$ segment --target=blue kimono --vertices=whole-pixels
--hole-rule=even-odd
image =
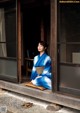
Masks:
[[[52,76],[51,71],[51,60],[49,56],[45,53],[44,54],[40,55],[42,56],[38,55],[34,57],[34,61],[33,64],[34,62],[31,75],[31,81],[34,85],[39,86],[41,86],[48,89],[52,89],[51,80]],[[41,67],[39,66],[44,66],[44,70],[43,70],[42,74],[39,75],[36,70],[36,67]]]

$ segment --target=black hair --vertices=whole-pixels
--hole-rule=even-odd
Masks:
[[[48,48],[48,44],[44,41],[39,41],[39,43],[43,46],[45,47],[43,48]]]
[[[39,41],[40,45],[42,45],[45,49],[46,47],[45,51],[47,55],[48,53],[47,51],[48,45],[45,41]]]

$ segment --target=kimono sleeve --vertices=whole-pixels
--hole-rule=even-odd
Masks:
[[[35,63],[35,59],[34,57],[33,64],[33,65],[31,73],[31,78],[30,79],[32,80],[36,78],[37,76],[36,67],[35,69],[35,65],[34,61]]]

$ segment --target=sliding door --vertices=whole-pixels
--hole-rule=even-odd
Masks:
[[[57,44],[58,50],[58,62],[59,60],[58,64],[59,70],[58,69],[59,75],[59,91],[66,92],[64,93],[69,93],[75,95],[80,95],[80,4],[79,4],[75,2],[73,3],[59,2],[58,19],[58,40]]]
[[[0,79],[4,79],[9,81],[13,81],[17,80],[17,53],[16,49],[17,51],[16,47],[17,49],[16,30],[16,2],[15,0],[11,0],[13,1],[0,2]]]

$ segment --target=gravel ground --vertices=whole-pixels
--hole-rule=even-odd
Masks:
[[[63,106],[60,110],[56,111],[48,110],[45,108],[50,104],[39,100],[38,100],[25,96],[22,95],[21,97],[21,95],[6,91],[4,91],[0,90],[0,113],[80,113],[80,111],[64,107]],[[27,107],[25,106],[29,103],[33,104],[32,105]],[[1,112],[1,109],[3,111],[7,110],[7,112]]]

